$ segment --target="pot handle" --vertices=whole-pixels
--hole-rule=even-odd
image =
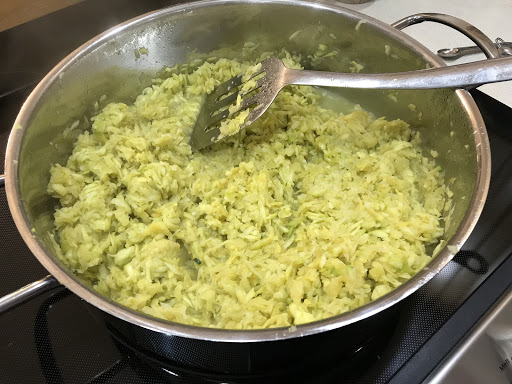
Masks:
[[[467,46],[469,47],[445,48],[437,50],[437,55],[445,60],[455,60],[463,56],[466,56],[474,54],[481,53],[481,49],[477,46]],[[501,56],[512,56],[512,42],[506,42],[502,39],[498,37],[495,41],[496,47],[500,50]]]
[[[60,285],[60,284],[53,276],[49,275],[41,279],[29,284],[1,298],[0,299],[0,314],[6,313],[10,310],[43,293]]]
[[[39,280],[31,283],[5,296],[0,298],[0,315],[9,311],[31,299],[60,285],[60,284],[51,274]],[[0,173],[0,187],[5,186],[5,175]]]
[[[506,56],[506,52],[503,52],[502,47],[498,48],[482,31],[465,21],[455,17],[447,15],[435,13],[419,13],[399,20],[391,25],[393,27],[400,30],[412,25],[428,21],[439,23],[453,28],[462,33],[472,40],[483,52],[488,58],[498,58],[502,56]]]

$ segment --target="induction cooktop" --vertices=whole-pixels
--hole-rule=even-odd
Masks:
[[[396,308],[397,314],[382,333],[367,338],[351,355],[330,361],[322,366],[291,362],[287,369],[276,374],[253,376],[203,370],[192,362],[164,361],[148,354],[105,322],[99,311],[62,287],[56,288],[0,316],[0,383],[9,383],[245,383],[249,382],[360,383],[416,383],[433,380],[434,375],[479,325],[475,326],[504,295],[512,282],[512,162],[512,109],[478,91],[471,92],[482,113],[489,133],[492,155],[492,171],[490,191],[481,219],[463,248],[437,276]],[[0,156],[4,157],[7,138],[19,108],[39,79],[69,52],[95,35],[114,25],[148,11],[176,3],[168,1],[89,0],[1,33],[0,44],[5,55],[0,65]],[[17,231],[10,215],[4,190],[0,188],[0,297],[44,276],[48,274],[27,248]],[[503,355],[500,364],[489,368],[501,372],[508,366],[507,356]],[[304,357],[315,352],[304,349]]]

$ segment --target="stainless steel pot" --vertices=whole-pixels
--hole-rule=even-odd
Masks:
[[[478,30],[458,19],[442,15],[425,14],[412,16],[390,26],[378,21],[335,5],[287,0],[263,1],[233,1],[215,0],[186,4],[153,12],[124,23],[98,36],[77,49],[62,61],[40,82],[22,107],[10,136],[6,156],[6,187],[10,210],[20,233],[30,249],[52,276],[0,301],[0,310],[5,310],[46,288],[55,286],[57,281],[90,303],[114,317],[157,333],[191,339],[232,343],[268,341],[290,339],[337,329],[370,317],[399,302],[427,282],[446,265],[468,237],[480,214],[487,194],[490,178],[490,150],[484,123],[470,94],[464,90],[405,91],[391,93],[384,91],[344,90],[343,95],[379,116],[403,119],[422,132],[425,146],[439,151],[439,162],[445,170],[447,179],[456,178],[456,182],[452,184],[455,206],[451,222],[447,225],[445,239],[446,245],[420,273],[398,288],[378,300],[348,313],[294,328],[281,328],[251,331],[212,329],[174,323],[151,317],[124,307],[101,296],[70,273],[55,256],[48,234],[53,230],[53,213],[56,202],[46,194],[50,165],[67,160],[77,134],[88,128],[88,117],[99,107],[111,101],[131,102],[161,67],[185,61],[190,51],[207,52],[223,47],[240,49],[245,41],[259,42],[262,52],[286,47],[290,50],[310,54],[316,52],[319,43],[341,49],[342,54],[321,64],[317,69],[347,72],[352,60],[362,64],[366,72],[404,71],[444,65],[434,54],[399,30],[409,25],[428,20],[450,25],[469,36],[490,57],[499,57],[499,52],[493,43]],[[148,50],[148,55],[137,54],[142,46]],[[75,122],[79,124],[72,130],[64,130]]]

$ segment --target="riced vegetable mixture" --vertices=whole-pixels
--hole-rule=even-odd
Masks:
[[[187,142],[204,96],[217,86],[260,60],[248,63],[225,59],[207,62],[185,74],[169,68],[168,78],[157,80],[130,105],[111,103],[94,118],[91,132],[82,133],[66,165],[53,166],[48,190],[61,204],[55,215],[55,243],[60,258],[73,272],[109,298],[144,313],[172,321],[209,327],[247,329],[287,326],[309,322],[346,312],[374,300],[408,280],[431,260],[425,247],[438,243],[443,230],[444,207],[449,205],[443,174],[432,157],[422,153],[419,136],[404,121],[376,119],[358,107],[348,116],[322,107],[322,94],[313,87],[290,86],[283,89],[268,111],[252,126],[198,153],[192,153]],[[287,67],[299,68],[300,57],[282,51],[281,57]]]

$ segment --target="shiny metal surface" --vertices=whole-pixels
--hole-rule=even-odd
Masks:
[[[512,58],[500,58],[445,67],[408,72],[379,74],[346,74],[327,72],[286,69],[283,65],[280,69],[279,74],[283,79],[284,86],[291,84],[349,88],[388,89],[423,89],[446,88],[465,88],[469,86],[476,86],[488,83],[500,82],[512,80]]]
[[[261,68],[253,77],[263,73],[263,77],[259,78],[255,87],[246,93],[259,89],[258,93],[243,100],[240,108],[237,112],[251,108],[242,128],[249,126],[268,109],[282,88],[288,85],[302,85],[347,88],[382,89],[423,89],[476,87],[485,84],[512,80],[512,58],[492,59],[447,67],[396,73],[372,74],[344,73],[289,69],[279,58],[268,58],[260,63]],[[220,101],[216,100],[234,87],[243,87],[240,74],[217,87],[211,94],[207,96],[192,133],[190,144],[193,150],[198,150],[216,142],[220,132],[218,127],[207,129],[212,125],[233,115],[226,109],[220,113],[212,115],[215,111],[235,103],[239,92],[237,91]]]
[[[423,382],[433,384],[456,384],[462,382],[469,384],[487,383],[500,384],[510,383],[512,379],[512,288],[510,288],[485,316],[480,320],[466,336],[443,361]]]
[[[394,27],[401,30],[402,29],[409,26],[427,21],[443,24],[455,29],[468,37],[475,42],[488,58],[496,58],[500,57],[498,49],[494,44],[484,33],[474,26],[460,19],[453,16],[435,13],[422,13],[407,17],[398,21],[393,24]]]
[[[24,303],[34,297],[42,293],[47,291],[60,285],[58,281],[53,277],[53,276],[49,275],[42,279],[29,284],[10,294],[0,298],[0,314],[4,313]]]
[[[4,174],[0,174],[0,186],[4,186],[5,182],[5,176]]]
[[[337,0],[342,3],[353,4],[360,4],[365,3],[370,1],[372,0]]]
[[[386,24],[335,5],[287,0],[265,1],[232,1],[216,0],[185,4],[143,15],[107,31],[77,49],[56,66],[38,85],[24,104],[16,120],[17,127],[11,133],[6,154],[6,190],[11,212],[18,229],[27,245],[44,267],[61,283],[91,304],[116,317],[152,330],[188,338],[241,343],[289,339],[336,329],[369,317],[391,306],[411,294],[435,275],[446,265],[468,237],[480,215],[488,190],[490,175],[490,157],[489,144],[483,120],[470,95],[464,90],[395,91],[345,90],[342,95],[379,116],[405,119],[416,130],[421,131],[425,148],[435,148],[440,154],[437,160],[444,169],[447,180],[457,178],[453,186],[455,208],[444,237],[447,244],[420,273],[398,288],[378,300],[348,313],[294,328],[282,328],[248,331],[213,329],[178,324],[151,317],[124,307],[99,295],[89,286],[78,279],[54,256],[49,234],[53,229],[53,214],[55,203],[46,193],[51,164],[66,162],[78,134],[89,128],[89,119],[97,109],[111,101],[133,102],[135,96],[150,83],[151,78],[162,66],[185,62],[188,54],[195,49],[196,55],[224,47],[227,57],[238,57],[245,41],[257,41],[259,51],[287,48],[306,55],[316,51],[320,42],[339,48],[340,55],[311,68],[317,70],[347,72],[352,60],[364,65],[366,73],[409,71],[443,65],[442,61],[415,40]],[[133,51],[142,47],[148,49],[148,55],[136,57]],[[299,39],[289,39],[298,30],[303,36]],[[361,19],[368,21],[358,29],[354,28]],[[79,125],[69,129],[77,120]]]
[[[512,56],[512,43],[506,42],[502,39],[498,37],[496,40],[496,45],[498,49],[500,56],[506,57],[507,56]]]
[[[437,55],[445,60],[454,60],[462,57],[480,53],[483,51],[477,46],[465,46],[467,47],[449,48],[444,48],[437,51]],[[507,42],[503,41],[499,43],[495,43],[495,45],[498,50],[502,49],[502,52],[500,52],[500,56],[507,56],[511,54],[504,50],[506,49],[511,50],[512,48],[512,42]],[[499,38],[495,40],[499,41]]]

